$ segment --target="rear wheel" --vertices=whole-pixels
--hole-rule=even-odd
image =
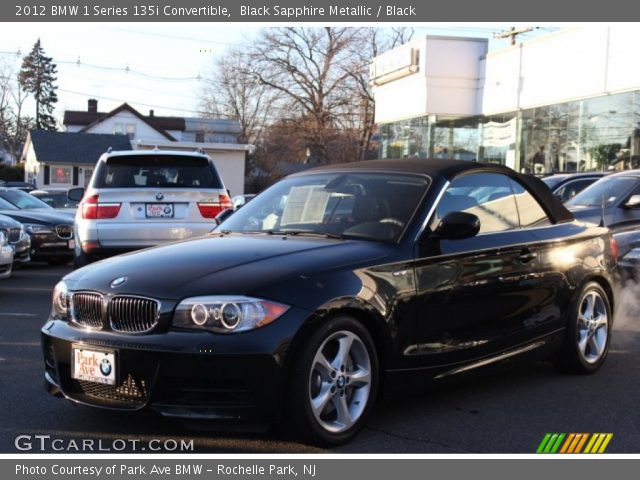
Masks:
[[[559,370],[574,373],[592,373],[599,369],[605,361],[608,352],[612,317],[610,304],[607,294],[597,282],[589,282],[583,289],[573,307],[566,334],[565,342],[554,363]]]
[[[335,445],[345,443],[354,437],[362,428],[372,408],[377,391],[379,377],[377,356],[374,344],[367,330],[356,320],[346,317],[331,320],[321,326],[313,333],[296,360],[290,385],[289,396],[294,428],[304,439],[313,443],[325,445]]]

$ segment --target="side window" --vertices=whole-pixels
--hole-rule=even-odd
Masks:
[[[443,196],[436,210],[436,218],[434,226],[451,211],[460,211],[475,214],[480,220],[480,233],[499,232],[519,228],[518,213],[513,193],[507,177],[501,174],[491,173],[474,173],[455,178]]]
[[[589,185],[593,183],[597,179],[586,179],[582,180],[577,180],[569,182],[563,186],[556,192],[556,196],[563,202],[565,202],[569,200]]]
[[[520,218],[520,224],[522,228],[526,228],[546,226],[551,224],[549,218],[544,210],[533,196],[519,183],[511,179],[510,179],[517,205]]]

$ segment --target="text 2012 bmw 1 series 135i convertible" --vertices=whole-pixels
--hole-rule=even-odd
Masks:
[[[505,167],[470,162],[430,160],[380,160],[322,167],[284,178],[227,218],[210,235],[112,258],[72,272],[55,287],[51,316],[41,331],[48,391],[74,402],[107,409],[155,411],[166,416],[207,419],[276,421],[286,417],[306,440],[329,445],[348,441],[361,429],[371,411],[382,381],[407,372],[425,379],[449,378],[520,357],[549,358],[562,370],[585,374],[597,370],[606,358],[612,325],[615,243],[606,229],[577,222],[538,179],[521,175]]]

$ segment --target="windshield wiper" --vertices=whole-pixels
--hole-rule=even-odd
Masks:
[[[342,240],[346,238],[346,236],[341,234],[337,234],[326,232],[319,232],[311,230],[269,230],[268,233],[272,235],[301,236],[308,236],[328,238],[334,239],[338,239]]]

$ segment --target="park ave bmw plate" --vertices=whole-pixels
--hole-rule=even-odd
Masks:
[[[174,215],[174,205],[167,203],[147,203],[146,206],[146,218],[172,218]]]
[[[115,385],[116,375],[115,352],[111,351],[104,351],[90,350],[80,347],[73,347],[72,352],[72,378],[85,381],[111,385]]]

